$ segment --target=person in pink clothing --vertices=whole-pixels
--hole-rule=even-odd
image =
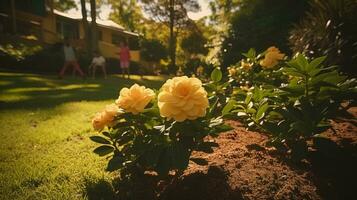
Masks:
[[[119,51],[120,59],[120,65],[122,72],[123,77],[125,77],[125,72],[128,76],[129,79],[130,77],[130,72],[129,68],[130,62],[130,50],[126,42],[121,42],[120,45],[120,53]]]

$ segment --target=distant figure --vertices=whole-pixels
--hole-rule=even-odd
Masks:
[[[130,72],[129,68],[130,62],[130,51],[129,47],[128,47],[126,42],[120,42],[120,54],[119,52],[120,58],[120,65],[122,72],[123,77],[125,77],[125,72],[128,76],[129,79],[130,77]]]
[[[66,70],[69,66],[72,66],[74,70],[74,72],[77,71],[84,79],[84,74],[79,65],[77,61],[73,47],[71,46],[68,38],[65,38],[64,41],[63,52],[64,50],[64,64],[59,74],[59,78],[63,78],[64,75]]]
[[[100,67],[102,70],[105,79],[107,78],[106,69],[106,65],[105,67],[106,62],[105,58],[99,54],[100,53],[96,51],[95,53],[94,51],[94,56],[92,60],[92,62],[89,66],[88,71],[91,72],[92,72],[92,78],[95,79],[95,75],[97,67]]]

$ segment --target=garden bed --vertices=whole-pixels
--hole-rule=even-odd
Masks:
[[[150,174],[146,174],[146,180],[140,180],[138,185],[132,187],[135,198],[142,198],[146,199],[160,197],[159,199],[197,199],[213,200],[233,199],[237,200],[242,199],[352,199],[357,196],[355,181],[357,176],[356,170],[357,146],[357,134],[356,120],[340,120],[332,123],[334,131],[330,129],[322,134],[331,139],[326,142],[329,154],[324,154],[324,150],[310,148],[308,159],[298,162],[294,162],[274,149],[267,146],[268,137],[263,134],[246,130],[239,122],[229,121],[228,123],[233,126],[234,130],[222,134],[214,140],[220,145],[213,153],[209,154],[198,152],[193,153],[192,158],[200,158],[201,165],[191,162],[188,168],[178,180],[171,179],[159,182],[157,176]],[[357,114],[357,107],[349,110],[355,117]],[[123,189],[118,193],[123,194]]]

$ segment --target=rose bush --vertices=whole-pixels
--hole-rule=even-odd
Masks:
[[[293,159],[299,160],[305,157],[308,151],[308,140],[318,140],[319,134],[331,127],[330,123],[332,119],[339,117],[339,114],[346,112],[350,105],[355,105],[357,93],[357,86],[356,79],[349,79],[344,75],[339,73],[335,67],[325,67],[323,64],[325,57],[310,59],[301,54],[297,55],[283,64],[282,60],[284,56],[276,47],[270,47],[266,52],[257,55],[253,48],[244,54],[247,58],[232,68],[238,69],[235,74],[230,76],[233,89],[231,95],[231,99],[235,102],[231,112],[231,117],[239,120],[245,124],[247,128],[262,131],[271,135],[271,144],[283,151],[289,152]],[[247,71],[241,66],[249,62],[253,67]]]
[[[152,90],[136,84],[128,88],[121,89],[120,94],[115,103],[108,106],[103,112],[96,114],[92,122],[94,128],[103,134],[89,137],[101,145],[93,151],[100,156],[105,156],[109,159],[107,169],[109,171],[120,170],[122,178],[130,177],[134,171],[143,173],[147,170],[154,171],[161,175],[167,175],[169,171],[175,171],[179,174],[187,168],[192,151],[212,152],[217,145],[214,141],[208,140],[206,136],[216,137],[220,133],[231,129],[230,126],[224,124],[222,117],[223,110],[226,110],[227,99],[219,100],[211,88],[206,88],[199,79],[182,76],[167,80],[157,94]],[[220,79],[219,80],[216,73],[221,73],[218,69],[214,71],[212,84],[222,89]]]

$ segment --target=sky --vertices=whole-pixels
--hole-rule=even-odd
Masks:
[[[202,18],[202,17],[210,15],[211,13],[208,2],[210,0],[198,0],[199,6],[200,4],[201,9],[200,11],[195,13],[189,12],[188,15],[191,19],[196,20]],[[111,9],[111,7],[107,5],[104,5],[99,9],[100,11],[99,17],[102,19],[108,19]],[[81,16],[80,5],[80,0],[76,0],[77,5],[78,9],[72,9],[67,12],[70,14]],[[86,7],[89,8],[89,5]]]

